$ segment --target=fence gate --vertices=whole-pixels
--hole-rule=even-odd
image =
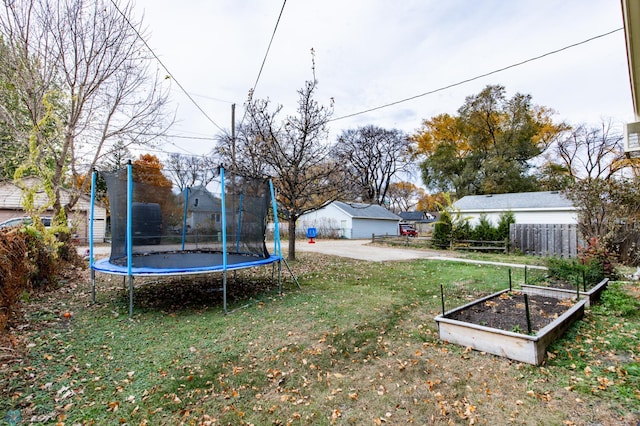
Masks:
[[[578,246],[585,245],[579,235],[577,225],[573,224],[510,224],[510,244],[512,250],[518,250],[525,254],[539,256],[576,257],[578,250]]]

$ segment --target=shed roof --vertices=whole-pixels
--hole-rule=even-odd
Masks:
[[[425,213],[423,212],[400,212],[399,215],[403,220],[416,221],[425,219]]]
[[[400,217],[381,206],[374,204],[350,203],[335,201],[333,204],[340,209],[353,218],[368,219],[395,220],[400,220]]]
[[[556,191],[544,191],[542,192],[533,192],[502,194],[495,194],[466,196],[454,203],[454,207],[462,211],[495,210],[501,211],[531,209],[541,210],[548,209],[575,209],[573,203],[560,192]]]

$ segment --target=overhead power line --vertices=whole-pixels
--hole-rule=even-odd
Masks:
[[[413,100],[422,97],[433,94],[458,86],[510,69],[520,66],[569,49],[615,33],[624,29],[621,27],[616,29],[584,40],[531,58],[485,73],[429,91],[413,96],[389,103],[350,114],[331,119],[330,122],[344,119],[364,114],[393,106]]]
[[[251,90],[251,96],[255,95],[254,94],[262,73],[274,39],[281,19],[283,14],[284,9],[286,5],[286,0],[284,0],[279,14],[275,25],[268,45],[260,67],[259,71],[252,89]],[[245,109],[242,117],[238,126],[242,126],[246,117],[247,110]]]
[[[165,137],[170,138],[180,139],[197,140],[202,140],[215,141],[218,139],[214,137],[201,136],[197,136],[177,135],[165,135]]]
[[[224,129],[217,124],[204,110],[194,99],[189,93],[175,77],[168,68],[156,54],[139,32],[133,25],[128,18],[120,9],[114,0],[111,0],[111,2],[116,9],[125,20],[130,27],[131,27],[138,37],[153,56],[163,68],[169,76],[178,86],[181,90],[193,104],[204,116],[208,120],[216,127],[221,131],[224,132]]]
[[[252,92],[254,93],[260,78],[265,64],[272,44],[284,10],[286,4],[286,0],[284,0],[278,17],[274,28],[266,51],[261,65],[255,82],[253,86]]]

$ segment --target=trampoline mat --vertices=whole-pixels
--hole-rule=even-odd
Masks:
[[[180,251],[178,252],[170,252],[135,254],[132,258],[132,274],[156,274],[160,275],[175,274],[202,273],[224,270],[223,259],[223,252],[191,251]],[[279,256],[260,257],[255,255],[232,253],[227,253],[227,270],[239,269],[268,264],[281,260]],[[105,259],[97,261],[93,264],[93,269],[102,272],[117,274],[128,274],[127,257],[113,259]]]

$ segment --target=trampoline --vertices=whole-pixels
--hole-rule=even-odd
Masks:
[[[277,266],[278,289],[281,293],[283,260],[279,232],[274,232],[273,255],[267,249],[265,239],[270,208],[274,224],[274,230],[278,230],[277,206],[272,182],[268,179],[244,177],[227,173],[221,166],[217,179],[206,187],[188,188],[177,194],[167,185],[154,185],[155,180],[148,178],[150,171],[129,163],[126,168],[113,172],[100,172],[106,183],[110,209],[111,229],[111,250],[109,258],[98,260],[94,259],[93,218],[98,171],[92,173],[89,249],[93,303],[96,294],[95,272],[122,276],[129,279],[129,317],[133,315],[134,277],[201,274],[223,272],[223,309],[227,313],[227,272],[268,265]]]

